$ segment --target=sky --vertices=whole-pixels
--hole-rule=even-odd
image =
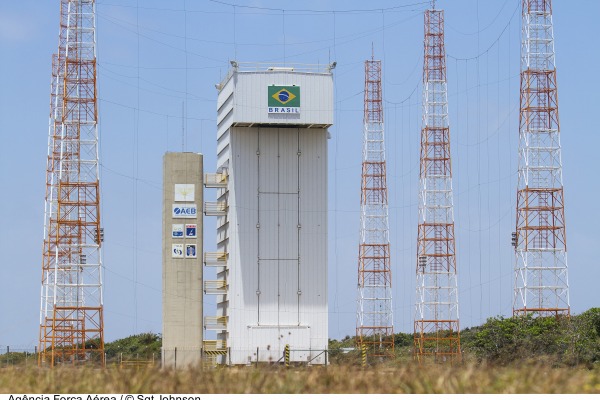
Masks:
[[[167,151],[203,152],[206,173],[216,169],[216,84],[227,74],[231,60],[290,65],[338,62],[334,71],[335,105],[334,125],[330,128],[328,177],[329,181],[329,330],[331,339],[355,333],[359,228],[364,61],[372,56],[382,61],[385,130],[388,162],[395,332],[411,332],[414,317],[419,145],[421,120],[423,13],[429,3],[416,0],[308,0],[300,2],[267,0],[97,0],[97,22],[102,222],[105,231],[104,256],[105,339],[110,341],[137,333],[161,331],[161,229],[162,155]],[[482,324],[488,317],[512,315],[514,253],[509,240],[515,224],[519,97],[520,0],[438,0],[437,7],[445,10],[449,103],[452,146],[460,316],[461,328]],[[0,235],[0,349],[34,349],[38,338],[51,57],[58,47],[59,0],[0,2]],[[571,307],[574,314],[598,305],[597,283],[600,279],[600,266],[594,250],[600,241],[600,217],[595,199],[600,190],[597,168],[593,166],[600,149],[597,120],[600,80],[594,78],[600,63],[595,29],[600,6],[597,0],[554,1],[554,26],[557,60]],[[205,250],[216,249],[214,220],[205,219]],[[215,298],[205,295],[205,313],[214,310]]]

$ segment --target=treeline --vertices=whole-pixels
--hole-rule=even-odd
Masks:
[[[581,314],[568,317],[498,317],[490,318],[481,326],[467,328],[461,331],[461,343],[463,358],[466,362],[476,362],[497,365],[507,365],[526,362],[544,363],[553,366],[584,366],[591,367],[600,365],[600,308],[593,308]],[[162,339],[158,333],[143,333],[104,344],[107,363],[117,363],[130,360],[154,360],[158,363],[161,351]],[[360,364],[360,353],[355,347],[355,337],[347,336],[342,340],[329,340],[329,361],[335,364]],[[398,333],[394,335],[396,363],[408,362],[412,358],[413,334]],[[21,351],[0,355],[0,366],[36,363],[36,354]],[[94,343],[88,343],[86,347],[96,347]]]
[[[158,364],[160,360],[162,341],[161,335],[153,333],[143,333],[105,343],[104,348],[107,364],[118,364],[122,361],[130,361],[139,360],[150,361],[155,360]],[[11,352],[0,355],[0,368],[5,366],[24,365],[33,365],[37,364],[37,355],[33,352],[11,351]],[[97,340],[86,342],[86,348],[90,348],[97,349],[99,344]]]
[[[112,341],[114,342],[105,343],[105,352],[107,362],[115,361],[140,359],[145,360],[160,359],[162,340],[161,335],[153,333],[143,333]]]
[[[544,363],[554,366],[570,366],[583,365],[591,367],[600,364],[600,308],[593,308],[581,314],[567,317],[498,317],[489,318],[482,326],[467,328],[461,331],[461,343],[463,358],[466,362],[475,362],[502,365],[525,362]],[[358,363],[358,352],[355,348],[355,337],[347,336],[342,340],[329,340],[330,359],[336,363]],[[399,333],[394,335],[395,350],[397,361],[402,362],[412,358],[413,334]]]
[[[593,308],[583,313],[567,318],[543,317],[545,318],[521,317],[505,318],[501,317],[491,318],[483,325],[462,331],[462,345],[465,352],[479,361],[505,365],[525,360],[542,360],[554,365],[586,365],[591,366],[600,364],[600,308]]]

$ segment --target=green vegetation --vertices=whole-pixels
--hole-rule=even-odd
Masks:
[[[505,365],[526,360],[546,363],[552,366],[585,366],[589,368],[600,364],[600,308],[593,308],[583,313],[567,318],[557,318],[552,317],[540,318],[526,317],[510,318],[498,317],[490,318],[483,325],[464,329],[461,333],[461,344],[465,360],[479,363]],[[143,333],[104,344],[108,364],[119,363],[124,360],[160,360],[161,336],[153,333]],[[329,340],[329,361],[333,364],[360,365],[359,351],[355,350],[355,338],[347,335],[343,340]],[[394,335],[395,349],[397,358],[395,364],[410,361],[413,342],[412,334],[399,333]],[[0,355],[0,366],[35,364],[35,356],[30,353],[19,352]],[[85,347],[96,347],[96,343],[88,343]]]
[[[468,362],[502,365],[509,365],[516,362],[542,362],[552,366],[585,366],[589,368],[600,364],[600,308],[593,308],[583,313],[569,318],[544,317],[534,318],[530,316],[505,318],[501,317],[490,318],[481,326],[464,329],[461,333],[461,343],[464,359]],[[347,348],[355,348],[355,337],[346,336],[343,340],[329,340],[331,362],[339,364],[359,364],[358,351],[348,352]],[[394,340],[397,358],[396,363],[408,361],[411,357],[413,339],[411,334],[400,333],[395,335]]]
[[[569,318],[556,318],[552,317],[538,318],[527,317],[513,318],[491,318],[481,326],[464,330],[461,334],[462,347],[466,354],[473,357],[478,361],[503,365],[508,365],[517,361],[536,359],[542,360],[555,366],[563,365],[568,366],[583,365],[589,367],[600,364],[600,308],[593,308],[583,313]]]
[[[107,363],[115,362],[119,362],[122,360],[131,360],[140,359],[145,360],[160,359],[162,340],[160,335],[152,333],[143,333],[114,341],[105,344],[105,350],[107,361]]]
[[[421,367],[412,362],[412,334],[399,333],[394,336],[396,359],[373,363],[367,368],[361,368],[359,354],[355,349],[355,338],[348,336],[341,340],[330,340],[329,368],[297,366],[287,369],[277,365],[226,368],[209,367],[180,371],[158,369],[161,343],[160,335],[149,333],[132,336],[106,344],[107,364],[106,369],[59,367],[54,369],[36,368],[35,355],[24,353],[11,353],[0,356],[0,392],[45,393],[288,393],[600,393],[600,308],[594,308],[570,318],[491,318],[481,326],[464,329],[460,334],[465,363],[452,366],[440,364]],[[121,361],[152,360],[156,363],[121,363]]]
[[[154,361],[159,364],[161,351],[162,339],[159,334],[149,333],[143,333],[111,342],[105,343],[105,352],[107,365],[114,364],[119,364],[123,361],[141,360]],[[14,351],[0,355],[0,367],[37,365],[37,356],[32,352],[27,352]],[[86,348],[98,348],[98,341],[90,341],[86,343]]]

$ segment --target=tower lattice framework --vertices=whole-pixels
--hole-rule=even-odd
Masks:
[[[533,313],[543,316],[570,314],[562,171],[556,73],[551,0],[522,0],[521,75],[519,137],[519,158],[516,223],[516,232],[512,235],[515,248],[515,280],[513,304],[513,315]]]
[[[392,278],[391,274],[388,211],[388,193],[386,179],[386,167],[381,77],[381,61],[372,59],[365,61],[364,122],[363,158],[362,169],[360,237],[358,275],[358,303],[356,336],[359,346],[365,346],[370,355],[394,357],[393,322],[392,291]]]
[[[448,113],[446,66],[446,58],[444,40],[444,11],[432,9],[425,12],[424,66],[423,77],[423,111],[421,135],[419,209],[419,219],[417,253],[416,312],[414,324],[414,356],[420,362],[431,356],[436,361],[452,361],[461,359],[455,242],[449,121]]]
[[[53,55],[45,207],[39,346],[39,365],[96,363],[104,365],[104,354],[101,244],[103,240],[103,231],[100,225],[98,153],[95,12],[95,0],[60,0],[60,25],[58,53]]]

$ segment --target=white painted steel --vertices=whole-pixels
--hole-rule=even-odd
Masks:
[[[554,219],[558,213],[555,208],[549,221],[544,221],[541,212],[539,219],[534,216],[534,212],[518,209],[517,222],[524,226],[517,226],[518,238],[515,249],[513,310],[529,310],[555,309],[569,312],[570,308],[567,255],[564,220]],[[542,189],[548,193],[553,190],[560,190],[561,201],[563,185],[560,134],[558,122],[558,105],[556,90],[556,82],[549,81],[543,83],[548,94],[543,96],[542,104],[520,104],[522,109],[519,148],[518,191]],[[547,3],[544,10],[535,10],[536,6],[531,0],[524,0],[523,4],[521,42],[521,73],[555,73],[556,69],[551,4]],[[548,240],[552,245],[536,245],[533,234],[528,233],[524,225],[550,228],[552,232],[544,234],[559,240]],[[539,107],[547,118],[545,126],[534,126],[523,119],[536,113],[531,111],[524,114],[524,107]],[[533,81],[524,89],[530,91],[539,90],[540,84]],[[559,205],[553,202],[545,207],[564,207],[559,200]],[[530,210],[542,204],[541,200],[538,204],[528,204]],[[552,121],[551,115],[555,115],[556,121]]]
[[[242,72],[234,70],[221,86],[218,105],[218,172],[228,172],[228,187],[219,189],[218,201],[227,201],[228,215],[219,218],[217,233],[219,252],[228,253],[227,267],[219,267],[218,279],[227,280],[228,294],[218,296],[218,315],[228,316],[227,330],[218,335],[218,339],[226,340],[231,353],[226,357],[221,357],[220,362],[239,364],[260,361],[278,361],[287,343],[291,346],[291,361],[305,361],[317,357],[311,363],[324,363],[325,357],[321,352],[327,348],[328,334],[327,293],[327,131],[324,127],[308,129],[307,125],[328,126],[332,121],[332,74],[312,74],[292,72]],[[301,120],[295,120],[294,126],[277,127],[267,114],[267,87],[272,84],[281,85],[295,84],[302,87]]]
[[[246,72],[239,71],[230,75],[229,79],[221,84],[222,88],[219,94],[217,125],[225,129],[230,125],[275,124],[327,127],[333,125],[333,89],[331,73],[307,73],[291,71],[270,71],[266,70]],[[283,86],[294,85],[300,87],[301,102],[299,114],[268,114],[268,89],[270,85]]]
[[[434,162],[444,165],[443,155],[435,154],[421,153],[421,170],[419,184],[419,240],[417,252],[418,259],[416,293],[415,323],[426,324],[430,321],[459,322],[459,306],[455,248],[452,176],[450,160],[450,141],[448,133],[446,146],[448,167],[433,168]],[[424,74],[422,110],[422,153],[424,142],[433,148],[436,139],[432,139],[428,130],[449,130],[447,85],[445,69],[445,47],[442,41],[440,56],[444,57],[442,73]],[[444,240],[444,246],[428,250],[426,240],[430,242],[436,240],[439,233],[439,240]],[[435,25],[440,17],[432,17],[432,27],[427,29],[435,32]],[[428,224],[448,228],[436,228],[440,231],[428,231]],[[437,332],[441,325],[446,330],[448,325],[436,323],[434,328]],[[432,10],[430,15],[440,15],[441,10]],[[432,47],[437,44],[427,42],[431,40],[426,37],[426,45]]]
[[[48,185],[45,202],[44,231],[44,243],[49,249],[43,260],[50,267],[43,270],[41,292],[40,326],[52,321],[54,310],[63,307],[103,307],[101,240],[96,241],[93,229],[72,226],[82,223],[96,222],[99,217],[99,203],[86,203],[86,199],[79,199],[80,191],[71,190],[73,194],[60,194],[61,184],[66,183],[96,184],[100,186],[98,164],[98,134],[95,80],[91,83],[80,76],[90,77],[75,69],[72,60],[78,60],[83,63],[92,64],[96,63],[95,2],[81,2],[73,0],[61,5],[66,8],[66,25],[61,27],[61,38],[59,42],[60,56],[56,56],[51,85],[51,105],[49,125],[47,177]],[[70,240],[63,239],[57,241],[56,237],[62,237],[66,228],[75,238]],[[50,337],[40,333],[40,343],[50,343]],[[70,101],[69,105],[75,104],[75,109],[65,110],[65,103]],[[75,101],[84,97],[90,101],[84,105]],[[76,322],[71,322],[75,329],[84,329]],[[54,326],[46,325],[48,335]],[[68,69],[67,60],[72,61]],[[65,206],[68,201],[73,203]],[[92,195],[86,193],[83,197]]]
[[[393,331],[394,322],[393,315],[393,305],[391,279],[391,272],[384,270],[391,268],[389,254],[385,254],[381,249],[389,249],[389,235],[388,198],[385,167],[386,159],[384,126],[382,113],[380,121],[364,121],[363,136],[363,148],[362,153],[363,163],[380,163],[384,176],[378,180],[374,179],[363,187],[363,200],[361,204],[360,231],[360,245],[376,245],[380,251],[376,254],[382,259],[371,264],[363,260],[359,260],[362,266],[358,273],[364,276],[359,278],[357,308],[357,329],[361,329],[361,341],[364,335],[369,335],[372,331],[375,336],[387,335]],[[378,189],[386,192],[380,196],[367,196],[364,191]],[[368,278],[370,272],[364,272],[365,269],[376,269],[376,278]],[[383,183],[386,186],[382,189],[375,187]],[[367,173],[363,167],[363,174]],[[365,268],[364,264],[371,265]]]
[[[459,321],[459,315],[457,275],[454,266],[444,264],[442,268],[436,268],[437,258],[419,254],[423,258],[419,261],[424,264],[425,268],[417,268],[417,282],[416,321],[440,320],[447,321]],[[425,172],[420,179],[419,204],[419,223],[454,224],[452,177],[450,170],[447,174],[437,175]],[[431,81],[424,82],[423,103],[423,130],[427,127],[444,128],[449,128],[447,93],[447,81]],[[451,264],[455,261],[454,249],[452,245]],[[451,237],[454,237],[454,230],[452,225]]]

